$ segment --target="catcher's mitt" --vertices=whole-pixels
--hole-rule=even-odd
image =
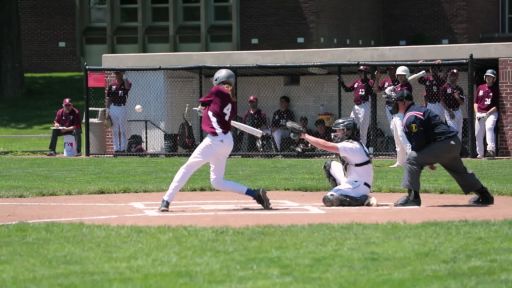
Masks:
[[[286,126],[289,130],[290,128],[290,137],[295,140],[299,139],[301,134],[306,133],[306,131],[299,123],[291,121],[287,121],[289,122],[286,122]]]

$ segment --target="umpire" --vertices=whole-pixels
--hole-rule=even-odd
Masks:
[[[494,203],[494,198],[473,173],[467,170],[460,157],[461,144],[460,140],[457,136],[458,132],[440,120],[439,116],[427,108],[420,106],[414,104],[412,94],[407,90],[403,90],[398,93],[391,96],[393,103],[395,109],[404,114],[403,125],[404,132],[411,145],[411,151],[409,151],[405,165],[402,186],[408,189],[408,195],[401,198],[395,203],[395,206],[421,206],[420,189],[420,178],[422,170],[425,166],[429,166],[433,169],[436,162],[445,168],[456,181],[466,195],[473,192],[477,195],[470,200],[469,204],[480,205],[490,205]]]

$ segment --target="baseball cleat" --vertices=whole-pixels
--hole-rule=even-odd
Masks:
[[[267,198],[267,193],[265,190],[260,188],[257,192],[256,196],[254,198],[258,204],[259,204],[266,210],[268,210],[272,209],[270,201],[268,197]]]
[[[162,200],[159,210],[161,212],[168,212],[169,210],[169,208],[170,202],[166,200],[162,199]]]
[[[482,187],[476,191],[474,192],[478,195],[470,199],[469,204],[476,205],[493,205],[494,203],[494,198],[490,193],[486,187]]]
[[[411,199],[412,198],[409,195],[405,196],[404,196],[394,203],[394,206],[397,207],[416,206],[421,206],[421,199],[419,198],[420,197]]]

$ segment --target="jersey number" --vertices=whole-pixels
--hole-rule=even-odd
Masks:
[[[231,113],[232,105],[230,102],[223,110],[224,113],[226,114],[225,119],[227,121],[229,121],[230,113]]]
[[[359,89],[359,95],[365,95],[365,89]]]
[[[484,102],[485,104],[486,105],[492,104],[491,103],[491,99],[490,98],[486,98]]]

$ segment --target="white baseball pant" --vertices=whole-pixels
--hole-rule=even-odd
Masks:
[[[445,111],[445,115],[446,123],[450,126],[454,128],[458,131],[458,137],[461,141],[462,140],[462,136],[463,118],[462,113],[460,109],[452,112],[454,112],[454,116],[453,120],[450,116],[448,111]]]
[[[390,129],[392,130],[397,154],[397,163],[402,166],[406,162],[408,152],[411,150],[411,146],[405,135],[403,131],[403,125],[402,121],[404,116],[402,113],[398,113],[394,115],[390,125]]]
[[[371,189],[364,185],[365,182],[351,179],[347,179],[344,172],[343,166],[340,162],[336,161],[331,161],[330,171],[331,175],[335,178],[338,185],[331,190],[328,194],[333,192],[339,195],[346,195],[355,197],[359,197],[364,195],[368,195]]]
[[[231,132],[217,136],[208,135],[194,151],[188,160],[178,171],[174,177],[163,199],[167,201],[172,202],[177,193],[186,183],[195,171],[208,162],[210,163],[210,181],[213,188],[223,191],[228,191],[243,194],[247,191],[247,187],[237,183],[230,181],[224,179],[225,168],[227,160],[233,148],[233,138]]]
[[[112,122],[113,143],[115,151],[121,151],[126,150],[127,144],[127,138],[126,134],[127,126],[127,113],[126,106],[119,106],[111,105],[109,110],[109,114],[111,118]]]
[[[371,108],[370,101],[365,102],[359,105],[354,105],[350,117],[354,118],[357,125],[358,125],[360,133],[360,142],[364,145],[366,145],[367,139],[367,134],[370,122],[370,118]]]
[[[498,117],[498,112],[496,111],[487,116],[486,117],[486,113],[477,113],[476,116],[475,126],[476,146],[477,153],[479,157],[484,157],[484,142],[483,144],[484,136],[486,139],[487,151],[496,151],[496,145],[495,128]]]

